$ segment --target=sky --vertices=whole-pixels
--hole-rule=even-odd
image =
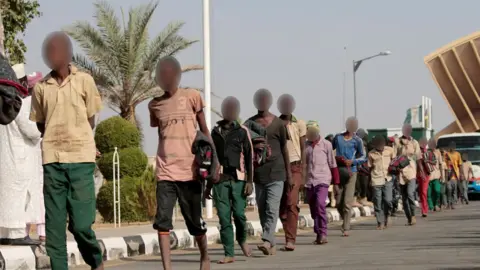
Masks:
[[[255,114],[253,95],[257,89],[268,88],[276,100],[281,94],[288,93],[294,96],[297,105],[294,114],[303,120],[318,120],[324,135],[341,131],[346,117],[353,115],[353,87],[352,62],[389,49],[393,54],[364,62],[356,73],[358,122],[362,128],[394,128],[402,125],[407,109],[420,104],[422,96],[431,97],[433,110],[432,120],[434,129],[439,130],[453,121],[453,116],[441,96],[423,60],[425,56],[448,43],[478,30],[478,15],[480,0],[462,0],[462,4],[454,5],[448,0],[396,1],[374,0],[365,1],[349,0],[326,1],[322,0],[241,0],[211,0],[211,70],[212,92],[221,97],[234,96],[241,101],[241,118],[245,119]],[[36,19],[28,26],[24,39],[28,49],[26,56],[27,72],[41,71],[45,74],[48,70],[41,57],[41,45],[46,35],[79,20],[95,23],[93,6],[94,0],[40,0],[42,17]],[[182,21],[186,23],[180,33],[185,37],[201,41],[177,55],[182,64],[203,64],[203,51],[202,0],[161,0],[148,30],[152,36],[158,33],[171,21]],[[155,129],[149,127],[146,101],[137,108],[145,135],[144,148],[148,155],[155,155],[158,137]],[[203,73],[199,71],[183,75],[182,85],[203,87]],[[120,7],[126,10],[133,5],[145,4],[150,0],[110,0],[111,5],[120,13]],[[101,120],[116,114],[106,107],[100,114]],[[211,106],[219,108],[222,99],[213,97]],[[278,113],[275,102],[271,111]],[[81,49],[75,46],[76,53],[81,53]]]

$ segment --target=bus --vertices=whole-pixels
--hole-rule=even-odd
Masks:
[[[451,142],[455,142],[457,151],[461,153],[461,154],[466,153],[468,154],[468,159],[472,162],[473,166],[473,172],[474,176],[473,179],[469,179],[469,194],[480,194],[480,132],[475,132],[473,133],[457,133],[445,135],[439,137],[437,143],[437,148],[442,149],[447,149]]]

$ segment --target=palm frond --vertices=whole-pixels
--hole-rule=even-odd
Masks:
[[[182,73],[186,73],[191,71],[195,71],[202,70],[205,68],[201,65],[190,65],[182,67]]]

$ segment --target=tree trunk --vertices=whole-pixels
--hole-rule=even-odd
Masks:
[[[121,109],[120,114],[121,117],[127,120],[136,125],[137,125],[136,116],[136,109],[135,107],[130,105],[130,106],[122,108],[119,109]]]
[[[5,55],[5,45],[4,47],[5,34],[3,22],[2,15],[2,10],[0,7],[0,55],[1,53],[4,57]]]

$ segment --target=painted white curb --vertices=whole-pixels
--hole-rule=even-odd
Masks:
[[[4,247],[0,247],[0,252],[3,258],[2,262],[0,264],[0,269],[11,270],[19,270],[17,269],[26,270],[36,270],[36,259],[32,249],[30,246],[12,246]]]

